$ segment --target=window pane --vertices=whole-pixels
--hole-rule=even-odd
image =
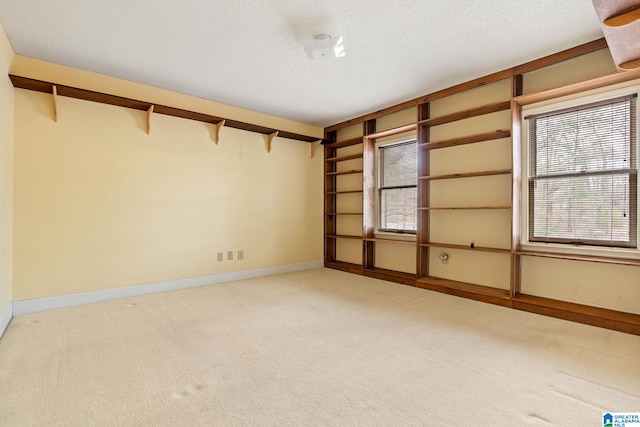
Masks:
[[[539,118],[535,122],[535,137],[537,145],[535,175],[541,175],[622,169],[632,168],[631,160],[630,139],[631,128],[630,99],[622,101]]]
[[[400,189],[382,189],[380,194],[381,212],[381,221],[380,228],[390,230],[416,231],[417,226],[416,217],[417,205],[416,188],[404,188]]]
[[[417,153],[416,142],[407,144],[403,144],[381,147],[380,151],[381,161],[381,187],[386,187],[406,185],[417,185],[417,176],[416,172],[417,164]]]
[[[596,241],[624,243],[634,240],[630,224],[631,219],[629,194],[630,186],[634,189],[636,176],[620,175],[602,175],[539,180],[531,183],[534,206],[532,222],[533,240],[564,239],[574,242]]]

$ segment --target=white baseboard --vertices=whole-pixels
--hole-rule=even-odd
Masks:
[[[92,303],[153,293],[163,292],[207,285],[286,273],[321,268],[325,265],[323,261],[311,262],[226,273],[193,278],[182,279],[94,291],[81,293],[13,302],[13,315],[19,315]]]
[[[0,338],[1,338],[9,324],[13,316],[13,306],[10,302],[7,308],[0,318]]]

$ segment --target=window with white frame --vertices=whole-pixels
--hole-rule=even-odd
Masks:
[[[637,248],[637,199],[638,195],[637,170],[637,129],[636,94],[632,94],[565,107],[550,109],[524,117],[528,122],[528,194],[526,214],[528,219],[528,230],[523,230],[528,242],[597,246],[615,248]]]
[[[376,173],[377,181],[377,231],[382,232],[415,234],[417,227],[417,145],[415,140],[376,145],[377,163]]]

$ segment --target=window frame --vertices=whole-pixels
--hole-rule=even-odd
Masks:
[[[399,138],[393,138],[389,141],[386,137],[383,141],[378,141],[374,144],[375,152],[375,168],[374,172],[375,186],[375,230],[374,235],[377,237],[392,238],[402,240],[406,240],[415,241],[417,234],[417,220],[415,230],[386,229],[381,227],[382,223],[382,209],[381,196],[382,190],[387,189],[415,188],[416,194],[416,202],[417,200],[417,192],[418,188],[417,177],[417,157],[418,153],[417,140],[416,136],[406,136]],[[411,185],[393,186],[389,188],[382,186],[382,159],[381,152],[384,148],[388,147],[413,144],[416,150],[416,167],[415,171],[416,181],[416,185]],[[416,209],[416,221],[417,219],[417,207]]]
[[[529,187],[531,142],[529,138],[530,124],[526,117],[599,102],[640,93],[640,82],[636,80],[613,86],[583,92],[578,94],[566,96],[523,106],[521,113],[521,139],[522,143],[521,156],[521,172],[522,170],[520,209],[521,215],[520,243],[523,250],[540,251],[578,255],[601,256],[619,258],[629,258],[640,259],[640,226],[636,226],[636,247],[614,247],[597,244],[588,244],[565,242],[542,242],[530,241],[529,237],[530,217],[530,196]],[[637,164],[640,145],[640,108],[636,108],[636,140],[632,142],[636,155]],[[635,213],[637,221],[640,212],[640,185],[636,185],[636,194]]]

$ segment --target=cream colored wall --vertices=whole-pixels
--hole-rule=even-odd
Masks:
[[[14,60],[14,52],[0,23],[0,317],[4,314],[12,300],[12,229],[13,207],[13,128],[14,106],[14,92],[13,87],[9,79],[8,74]]]
[[[270,155],[266,150],[266,136],[223,127],[219,145],[212,141],[213,125],[161,115],[153,115],[151,135],[146,135],[146,112],[60,97],[58,124],[52,120],[52,101],[50,95],[17,89],[15,93],[15,135],[14,300],[22,300],[258,268],[322,260],[322,155],[310,160],[309,144],[276,137]],[[244,250],[245,261],[236,261],[237,250]],[[216,252],[225,253],[225,261],[217,263]],[[234,251],[234,261],[226,261],[226,251]]]

